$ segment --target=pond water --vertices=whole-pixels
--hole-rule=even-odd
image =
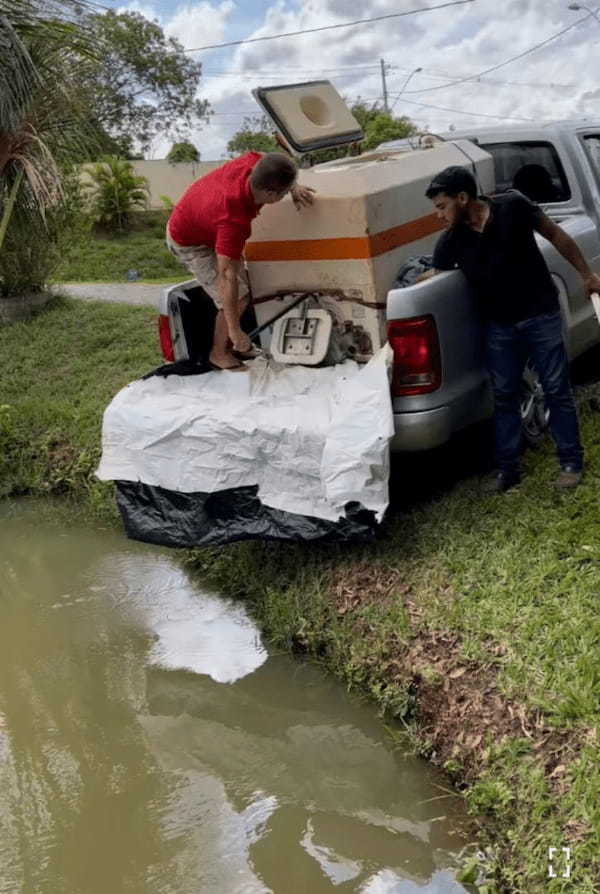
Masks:
[[[453,879],[457,853],[467,840],[461,802],[426,763],[401,755],[371,706],[348,696],[344,688],[313,666],[268,651],[243,605],[203,590],[167,551],[127,541],[120,533],[52,519],[34,503],[0,504],[0,894],[222,894],[356,892],[367,894],[455,894],[466,890]]]

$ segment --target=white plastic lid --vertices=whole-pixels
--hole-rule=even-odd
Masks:
[[[296,84],[256,88],[252,91],[254,96],[290,148],[299,154],[360,141],[364,136],[361,127],[333,85],[326,80]]]

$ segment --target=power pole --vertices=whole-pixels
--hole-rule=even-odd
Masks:
[[[384,109],[385,113],[389,115],[388,95],[387,91],[386,76],[386,65],[383,59],[380,59],[380,63],[382,84],[383,99]]]

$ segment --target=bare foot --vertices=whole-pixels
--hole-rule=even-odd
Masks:
[[[239,361],[236,357],[231,354],[219,355],[211,355],[209,357],[209,364],[214,370],[239,372],[248,371],[248,367]]]
[[[233,356],[239,360],[243,361],[247,360],[251,360],[255,359],[261,355],[261,352],[253,348],[250,351],[246,352],[233,351]]]

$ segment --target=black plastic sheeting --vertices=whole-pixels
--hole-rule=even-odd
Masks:
[[[378,526],[374,513],[357,503],[346,504],[346,518],[333,522],[265,507],[257,496],[258,486],[239,487],[212,493],[180,493],[138,482],[116,481],[117,501],[127,536],[132,539],[163,546],[184,548],[218,545],[247,540],[265,540],[345,542],[359,542],[372,541],[375,537]]]
[[[398,272],[392,288],[404,288],[413,285],[417,280],[419,276],[432,269],[433,263],[433,255],[423,255],[418,257],[410,257],[403,265]]]
[[[171,375],[185,376],[198,375],[204,374],[213,370],[213,367],[209,366],[206,362],[185,359],[164,364],[156,368],[142,376],[143,381],[155,376],[165,378]]]

